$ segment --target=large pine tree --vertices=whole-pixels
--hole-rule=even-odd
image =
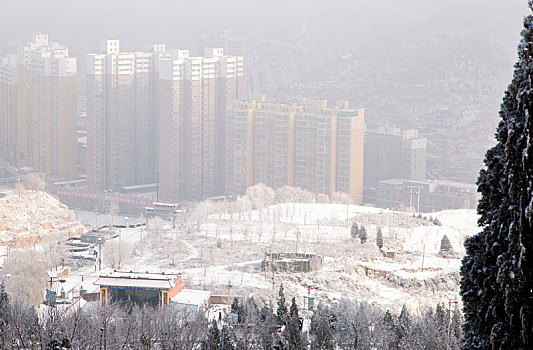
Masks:
[[[478,189],[482,196],[478,206],[480,216],[479,225],[483,228],[481,232],[467,240],[465,244],[467,256],[463,259],[461,289],[464,305],[464,349],[533,349],[533,270],[529,264],[533,264],[532,228],[533,218],[533,121],[529,116],[533,114],[533,15],[525,18],[522,39],[518,48],[519,59],[515,66],[513,79],[504,96],[500,112],[501,119],[496,134],[497,145],[487,151],[485,159],[486,169],[481,171],[478,181]],[[530,7],[533,11],[531,0]]]

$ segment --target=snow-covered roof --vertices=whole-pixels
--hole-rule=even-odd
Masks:
[[[98,276],[100,277],[93,283],[100,286],[123,287],[145,288],[162,289],[169,289],[175,287],[174,280],[180,276],[180,274],[150,273],[129,272],[113,271],[112,273]]]
[[[209,300],[211,293],[212,292],[200,290],[184,289],[178,293],[175,297],[171,298],[171,302],[179,304],[189,305],[193,305],[197,306],[201,305]]]

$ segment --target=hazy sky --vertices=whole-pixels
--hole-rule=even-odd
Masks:
[[[486,149],[493,143],[501,98],[511,79],[523,18],[529,12],[526,0],[262,0],[3,0],[0,15],[0,54],[13,52],[17,46],[29,40],[32,32],[37,31],[49,34],[50,39],[68,46],[71,54],[79,58],[79,71],[83,72],[85,55],[99,50],[100,41],[106,39],[121,39],[121,50],[150,50],[153,44],[164,43],[167,47],[198,50],[197,37],[216,30],[231,30],[234,35],[248,37],[248,74],[253,95],[264,94],[275,99],[289,99],[300,97],[349,100],[353,106],[367,108],[366,121],[369,125],[386,124],[406,128],[418,128],[429,141],[429,166],[431,175],[471,182],[477,175]]]
[[[462,17],[477,24],[482,28],[492,25],[503,26],[502,31],[520,27],[522,17],[527,11],[527,0],[454,0],[441,1],[433,0],[332,0],[328,1],[308,0],[197,0],[191,1],[175,0],[3,0],[0,15],[0,40],[3,45],[13,46],[28,39],[31,32],[38,31],[49,33],[52,39],[75,47],[97,48],[99,40],[107,38],[120,38],[132,49],[141,49],[155,42],[165,42],[182,46],[194,45],[194,38],[210,30],[230,29],[237,35],[247,36],[253,41],[276,39],[301,31],[318,19],[335,21],[340,17],[345,21],[362,22],[373,22],[378,30],[394,32],[406,19],[415,22],[438,23],[440,19],[450,16]]]

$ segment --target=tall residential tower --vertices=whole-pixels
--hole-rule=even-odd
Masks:
[[[89,187],[94,190],[115,190],[122,186],[156,182],[157,156],[157,106],[156,65],[157,58],[165,49],[164,45],[155,45],[153,52],[121,52],[119,40],[108,40],[103,43],[102,53],[88,55],[87,66],[87,126],[88,132],[87,173]]]
[[[226,126],[226,113],[228,104],[234,100],[246,98],[246,82],[244,72],[244,60],[242,56],[226,56],[221,48],[205,49],[205,57],[189,57],[189,50],[176,50],[167,52],[159,61],[159,174],[161,198],[165,200],[183,200],[204,198],[224,193],[225,181]]]
[[[300,187],[313,192],[331,195],[337,192],[347,192],[355,203],[362,202],[363,158],[364,128],[364,109],[351,109],[346,102],[329,104],[324,100],[313,100],[303,99],[292,104],[269,103],[263,98],[253,101],[237,101],[230,105],[228,112],[226,169],[227,193],[244,193],[248,187],[261,183],[276,188],[284,186]]]
[[[58,177],[69,178],[77,176],[76,145],[76,103],[77,99],[76,80],[76,58],[69,56],[68,49],[60,44],[48,41],[48,34],[34,33],[32,42],[20,48],[17,53],[0,58],[0,154],[17,167],[30,166],[35,171]]]

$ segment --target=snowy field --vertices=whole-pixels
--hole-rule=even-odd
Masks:
[[[307,204],[285,203],[270,206],[262,209],[229,213],[223,211],[205,216],[191,215],[184,225],[179,224],[173,229],[170,223],[162,220],[150,219],[141,240],[139,228],[123,229],[121,233],[121,245],[131,247],[121,269],[182,272],[188,288],[204,289],[232,296],[254,295],[268,301],[276,300],[280,282],[284,284],[287,297],[296,297],[302,305],[304,296],[308,293],[307,286],[311,284],[319,288],[312,292],[318,301],[333,302],[342,298],[366,300],[398,313],[404,303],[415,312],[420,308],[458,298],[459,268],[464,251],[463,242],[465,238],[477,232],[477,216],[474,210],[451,210],[414,217],[410,214],[369,207],[328,204]],[[269,252],[296,252],[320,254],[325,258],[322,270],[307,273],[265,272],[261,271],[261,260]],[[365,244],[351,237],[349,228],[353,222],[365,227],[369,238]],[[441,241],[444,235],[448,237],[455,252],[446,258],[439,256]],[[379,227],[383,232],[384,248],[380,251],[376,244],[376,234]],[[386,251],[395,251],[395,258],[384,257]],[[434,217],[439,219],[441,225],[433,224]]]
[[[198,207],[173,223],[157,218],[144,219],[145,226],[116,229],[119,236],[108,241],[103,248],[103,268],[139,271],[181,272],[187,287],[230,296],[254,296],[269,302],[276,300],[279,286],[283,282],[287,298],[296,297],[299,304],[303,304],[309,285],[316,287],[311,293],[318,302],[334,302],[344,298],[369,302],[398,313],[404,303],[413,311],[459,298],[459,269],[464,250],[463,243],[465,238],[478,232],[477,221],[478,217],[474,210],[454,210],[418,215],[370,207],[335,204],[283,203],[264,207],[260,210],[219,205],[215,208]],[[322,270],[306,273],[261,271],[261,263],[265,253],[294,252],[320,254],[324,259]],[[79,220],[89,229],[96,224],[138,224],[141,218],[99,215],[87,212],[67,213],[50,196],[29,194],[29,201],[49,201],[52,208],[59,209],[59,218]],[[70,299],[75,299],[81,286],[88,291],[96,290],[92,284],[98,275],[93,265],[77,271],[73,268],[62,287]],[[368,239],[364,244],[350,236],[351,223],[366,227]],[[445,258],[438,254],[444,234],[448,237],[454,252]],[[377,248],[376,237],[378,228],[383,232],[383,249]],[[52,221],[49,212],[43,212],[37,221]],[[14,193],[1,199],[13,204],[17,197]],[[29,213],[23,212],[22,218],[31,217]],[[387,257],[387,252],[394,252],[395,257]],[[434,224],[436,218],[442,225]]]

